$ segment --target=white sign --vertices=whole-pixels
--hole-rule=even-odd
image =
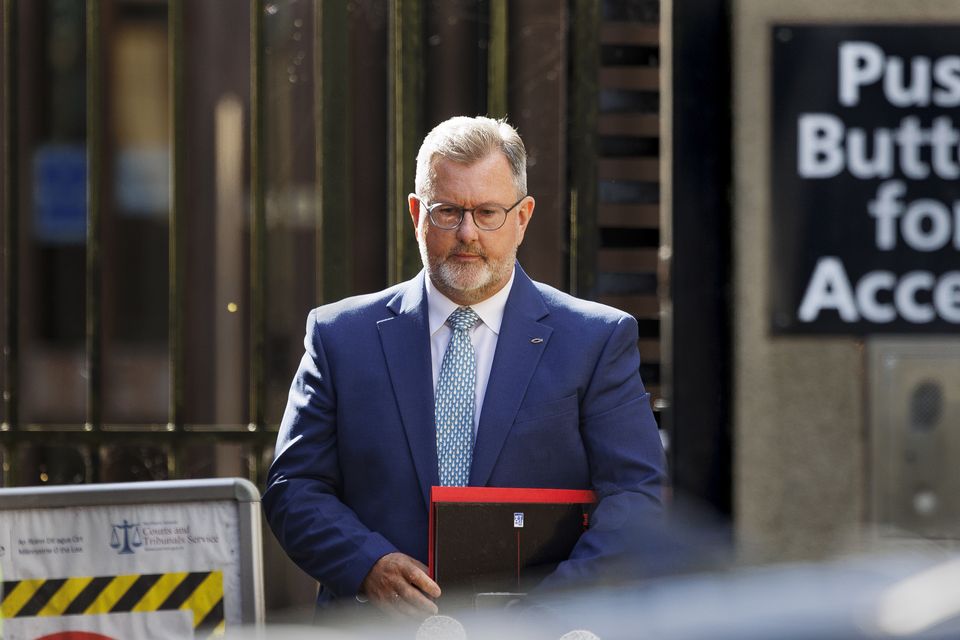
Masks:
[[[165,504],[12,510],[0,512],[0,567],[5,582],[15,585],[4,594],[0,610],[7,619],[3,637],[37,638],[53,631],[81,630],[118,638],[190,638],[194,628],[202,628],[206,637],[214,628],[240,624],[240,595],[239,536],[236,504],[227,500]]]

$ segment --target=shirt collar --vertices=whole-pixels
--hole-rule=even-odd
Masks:
[[[514,281],[515,267],[511,273],[509,281],[493,296],[470,306],[477,314],[486,326],[498,335],[503,318],[506,302]],[[428,305],[429,325],[430,336],[435,334],[438,329],[445,324],[447,319],[454,310],[460,306],[438,291],[427,274],[424,278]]]

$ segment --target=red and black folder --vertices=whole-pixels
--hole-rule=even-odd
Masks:
[[[589,511],[596,498],[592,491],[581,490],[473,487],[432,487],[429,529],[429,568],[431,577],[446,591],[451,589],[464,593],[503,592],[525,592],[531,588],[560,562],[565,560],[588,524]]]

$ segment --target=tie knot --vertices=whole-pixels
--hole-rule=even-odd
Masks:
[[[452,326],[454,330],[468,330],[474,326],[479,317],[473,309],[469,307],[458,307],[448,318],[448,323]]]

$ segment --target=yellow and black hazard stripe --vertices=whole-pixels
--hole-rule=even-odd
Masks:
[[[0,618],[20,618],[36,616],[95,615],[115,613],[187,610],[192,612],[196,638],[223,634],[225,627],[223,603],[223,577],[220,571],[89,577],[74,577],[62,579],[33,579],[3,582],[0,597]]]

